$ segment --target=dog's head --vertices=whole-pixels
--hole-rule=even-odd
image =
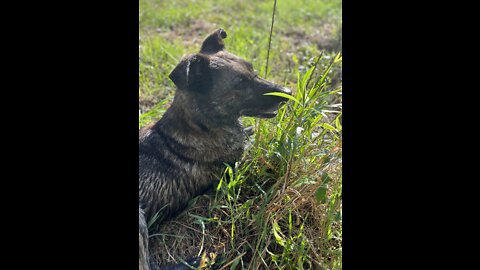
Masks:
[[[292,91],[288,89],[261,78],[255,73],[252,64],[226,51],[223,40],[228,36],[224,30],[218,29],[205,39],[199,53],[184,57],[171,73],[169,77],[175,84],[180,92],[193,94],[198,102],[199,109],[210,117],[215,118],[237,118],[241,116],[249,116],[265,118],[274,117],[281,103],[287,101],[286,98],[275,96],[265,96],[264,94],[271,92],[277,92],[290,95]]]

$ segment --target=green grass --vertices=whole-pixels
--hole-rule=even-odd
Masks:
[[[217,254],[217,261],[227,269],[342,269],[342,186],[341,159],[342,149],[341,102],[341,55],[337,53],[341,47],[341,1],[279,0],[277,4],[267,77],[292,89],[295,94],[274,119],[262,120],[246,117],[242,119],[245,126],[255,125],[255,133],[243,158],[234,168],[227,168],[228,180],[221,178],[214,195],[200,197],[192,201],[190,209],[175,220],[166,223],[156,236],[163,261],[179,260],[195,253],[213,252]],[[226,49],[252,62],[259,74],[264,75],[273,6],[273,1],[164,1],[140,0],[139,77],[140,127],[159,119],[171,101],[175,87],[167,76],[184,54],[197,52],[205,35],[219,27],[227,30]]]

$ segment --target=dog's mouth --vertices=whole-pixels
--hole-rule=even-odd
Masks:
[[[265,118],[273,118],[277,115],[278,111],[268,112],[259,112],[249,111],[245,111],[241,114],[244,116],[250,117]]]
[[[285,102],[281,102],[267,109],[249,109],[242,111],[241,115],[244,116],[262,118],[274,118],[278,114],[278,110],[284,103]]]
[[[249,108],[242,111],[240,115],[244,116],[262,118],[273,118],[277,116],[279,108],[287,103],[288,99],[283,97],[264,97],[257,99],[257,102],[250,103],[257,104]],[[288,89],[283,89],[282,93],[290,95],[291,91]]]

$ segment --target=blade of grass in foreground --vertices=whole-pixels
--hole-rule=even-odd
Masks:
[[[269,92],[271,93],[267,93],[263,95],[270,96],[277,96],[286,98],[292,100],[297,103],[299,103],[299,101],[294,97],[290,95],[284,93],[274,92]]]

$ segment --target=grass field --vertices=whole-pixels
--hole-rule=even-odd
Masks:
[[[342,26],[341,1],[281,0],[277,2],[268,69],[266,70],[267,53],[274,1],[210,1],[168,1],[140,0],[139,41],[139,123],[141,127],[159,119],[172,99],[175,88],[167,76],[183,55],[197,52],[205,35],[220,27],[226,30],[228,37],[225,41],[227,50],[252,62],[260,75],[292,89],[294,96],[274,119],[262,120],[246,117],[242,119],[245,125],[255,125],[255,131],[243,159],[233,168],[227,168],[226,174],[230,174],[230,181],[221,178],[215,193],[199,197],[192,201],[189,209],[176,218],[152,229],[153,247],[159,262],[173,262],[208,253],[215,257],[221,269],[342,269],[342,130],[341,121],[342,103],[341,78],[342,74],[341,47],[341,32]]]

